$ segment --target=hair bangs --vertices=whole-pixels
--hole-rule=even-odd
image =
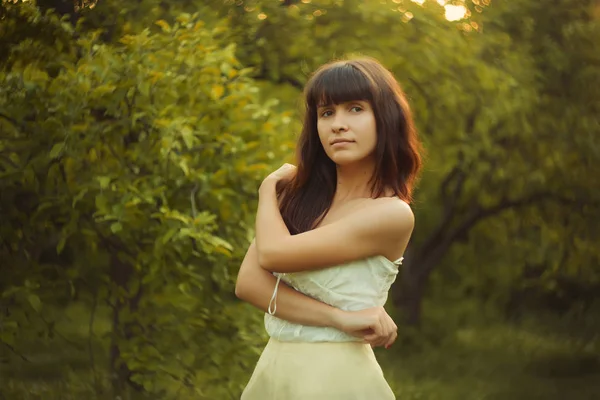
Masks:
[[[312,81],[312,84],[308,89],[306,97],[309,107],[314,108],[327,105],[336,105],[351,101],[361,100],[366,101],[373,102],[373,88],[371,83],[364,73],[359,70],[352,65],[344,63],[340,64],[322,71],[316,75]]]

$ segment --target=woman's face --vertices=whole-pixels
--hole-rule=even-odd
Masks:
[[[338,165],[346,165],[370,158],[374,153],[377,142],[376,122],[373,110],[368,101],[352,101],[341,104],[317,107],[317,128],[321,143],[328,157]]]

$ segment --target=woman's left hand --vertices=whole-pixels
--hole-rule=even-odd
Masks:
[[[336,311],[333,327],[357,337],[361,337],[365,343],[369,343],[372,347],[383,346],[387,348],[393,344],[397,337],[397,326],[383,307],[379,306],[357,311],[344,311],[340,310]]]
[[[297,171],[297,167],[291,164],[285,163],[278,169],[271,173],[263,180],[263,184],[269,182],[275,184],[281,180],[291,180],[295,176]]]

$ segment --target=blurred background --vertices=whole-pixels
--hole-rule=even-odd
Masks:
[[[427,152],[424,171],[415,196],[416,229],[387,306],[399,326],[400,337],[390,350],[375,349],[387,378],[400,400],[600,399],[600,113],[600,1],[594,0],[84,0],[1,1],[0,13],[0,400],[43,399],[238,399],[266,342],[261,312],[234,298],[235,276],[253,233],[257,188],[264,175],[292,158],[301,117],[301,91],[309,73],[330,59],[355,55],[374,56],[393,71],[408,95]]]

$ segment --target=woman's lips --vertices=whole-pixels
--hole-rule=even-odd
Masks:
[[[355,142],[352,141],[339,141],[334,143],[330,146],[333,148],[344,147]]]

